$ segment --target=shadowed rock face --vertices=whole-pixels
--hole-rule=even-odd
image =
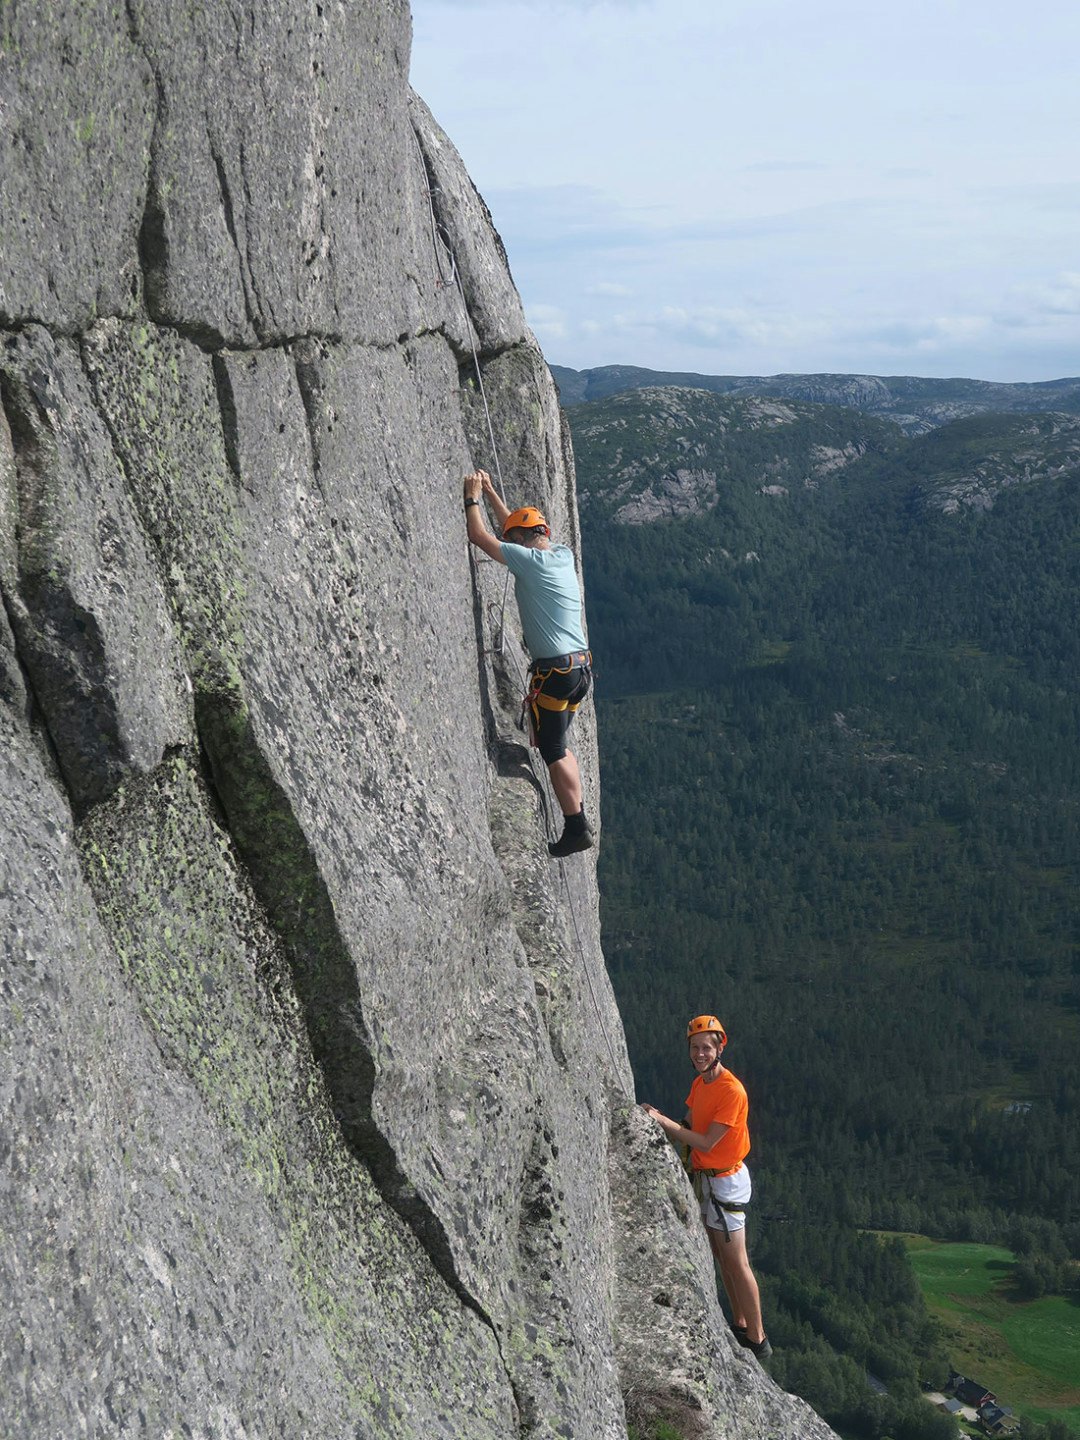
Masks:
[[[476,348],[508,496],[542,503],[558,535],[578,543],[572,461],[549,373],[525,325],[498,238],[452,147],[407,86],[408,10],[394,1],[355,5],[60,1],[4,9],[0,200],[0,1097],[0,1267],[7,1303],[0,1325],[0,1428],[5,1436],[620,1437],[630,1414],[671,1416],[689,1436],[810,1436],[829,1432],[726,1342],[686,1185],[651,1126],[630,1107],[631,1076],[599,944],[593,859],[552,866],[544,850],[546,806],[513,720],[523,665],[512,601],[500,654],[503,574],[466,553],[459,476],[474,464],[494,465],[472,351]],[[594,731],[586,712],[577,733],[594,814],[598,809]]]

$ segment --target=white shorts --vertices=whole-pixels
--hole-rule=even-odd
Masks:
[[[744,1163],[736,1172],[727,1176],[699,1177],[699,1194],[702,1219],[706,1226],[722,1233],[726,1230],[732,1232],[743,1229],[746,1223],[745,1213],[740,1210],[733,1211],[717,1207],[725,1203],[743,1206],[750,1201],[752,1193],[751,1178],[747,1167]]]

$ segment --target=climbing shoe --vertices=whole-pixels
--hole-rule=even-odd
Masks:
[[[740,1345],[746,1345],[747,1327],[744,1325],[740,1325],[732,1323],[730,1327],[733,1334]]]
[[[773,1349],[766,1334],[760,1342],[751,1341],[748,1337],[739,1337],[742,1345],[751,1351],[760,1362],[772,1357]]]
[[[574,834],[567,826],[558,841],[548,843],[549,854],[554,858],[562,858],[591,848],[594,844],[593,831],[586,825]]]

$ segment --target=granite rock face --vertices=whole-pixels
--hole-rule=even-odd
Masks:
[[[559,535],[578,542],[572,458],[551,378],[524,320],[497,235],[452,146],[408,87],[409,14],[400,0],[362,5],[58,1],[46,9],[8,2],[3,13],[0,205],[0,1091],[2,1095],[0,1429],[5,1436],[408,1437],[623,1437],[636,1414],[682,1415],[686,1436],[815,1436],[828,1430],[725,1343],[704,1248],[670,1153],[630,1104],[631,1074],[600,947],[593,856],[552,866],[544,845],[553,805],[513,722],[525,663],[501,569],[466,553],[459,477],[476,463],[500,469],[509,498],[542,503]],[[598,809],[595,734],[586,709],[576,733],[594,813]]]

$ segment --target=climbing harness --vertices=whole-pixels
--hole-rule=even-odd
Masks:
[[[522,700],[522,722],[519,728],[528,730],[531,746],[537,749],[541,709],[556,713],[576,713],[588,692],[591,681],[591,651],[583,651],[534,661],[530,667],[529,682]],[[553,675],[570,675],[575,668],[584,671],[582,682],[571,696],[562,698],[546,694],[543,688]]]
[[[448,234],[435,215],[433,192],[436,188],[415,130],[413,137],[425,182],[431,226],[433,250],[435,255],[437,289],[452,284],[456,286],[467,331],[478,388],[483,408],[499,494],[505,506],[505,489],[492,418],[479,359],[476,335],[455,256]],[[577,918],[571,890],[563,858],[556,858],[564,887],[577,945],[595,1013],[611,1063],[612,1074],[631,1106],[635,1100],[624,1090],[619,1066],[603,1017]],[[550,841],[557,838],[552,823],[553,812],[558,809],[546,767],[541,782],[530,746],[526,752],[544,818],[544,828]],[[508,569],[496,629],[494,652],[509,659],[517,672],[519,685],[524,694],[529,690],[514,659],[505,649],[505,617],[511,576]],[[449,258],[450,276],[443,276],[442,249]],[[546,527],[546,522],[538,510],[533,512]],[[508,516],[508,524],[520,511]]]
[[[695,1193],[700,1201],[705,1198],[706,1189],[716,1217],[720,1227],[723,1231],[726,1244],[731,1242],[731,1234],[727,1219],[727,1214],[745,1214],[746,1204],[719,1200],[713,1190],[710,1182],[712,1178],[727,1177],[737,1172],[740,1166],[725,1170],[695,1169],[693,1173],[693,1182]]]

